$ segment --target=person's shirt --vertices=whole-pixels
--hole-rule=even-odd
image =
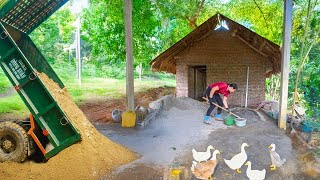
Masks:
[[[216,82],[218,83],[214,83],[210,85],[211,90],[212,88],[218,86],[219,90],[214,92],[216,93],[214,94],[222,94],[226,97],[228,97],[230,93],[228,90],[228,84],[224,82]]]

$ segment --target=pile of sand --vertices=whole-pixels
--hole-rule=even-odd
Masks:
[[[38,164],[30,161],[22,164],[16,163],[0,163],[0,175],[1,179],[46,179],[50,178],[59,179],[96,179],[100,178],[110,170],[115,167],[131,162],[137,158],[136,154],[135,154],[126,148],[118,144],[111,141],[99,133],[87,119],[80,109],[78,108],[69,95],[67,89],[60,89],[57,83],[48,78],[45,74],[40,74],[39,76],[47,88],[78,131],[79,131],[83,140],[65,149],[55,156],[50,159],[47,163],[40,163]]]

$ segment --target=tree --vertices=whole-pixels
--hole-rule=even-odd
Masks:
[[[106,0],[92,0],[90,6],[90,7],[84,14],[82,18],[83,20],[83,38],[92,45],[91,60],[100,71],[104,67],[111,66],[124,67],[125,63],[125,52],[124,31],[123,0],[108,1]],[[133,44],[135,64],[143,63],[145,65],[148,63],[157,50],[157,46],[154,38],[156,30],[159,26],[159,22],[154,12],[155,8],[151,0],[135,0],[133,3]]]
[[[279,0],[273,1],[275,0],[236,0],[234,1],[230,1],[227,5],[229,8],[226,15],[243,25],[254,31],[258,34],[278,44],[280,44],[282,40],[282,35],[283,13],[283,1]]]
[[[320,85],[318,77],[314,74],[319,68],[319,60],[320,32],[320,13],[318,0],[308,0],[308,2],[300,1],[296,1],[297,4],[296,13],[301,16],[294,22],[294,26],[297,30],[294,34],[296,38],[292,39],[295,45],[294,54],[294,62],[297,67],[295,70],[295,83],[293,96],[292,111],[292,115],[294,112],[294,105],[299,101],[298,96],[299,92],[299,88],[304,91],[306,103],[306,107],[310,110],[309,113],[310,116],[319,117],[319,112],[318,108],[320,105],[320,99],[319,85]],[[305,81],[300,82],[301,78]],[[314,54],[310,54],[310,52],[314,52]],[[308,67],[308,68],[304,70],[304,67]],[[306,63],[309,61],[308,65]]]
[[[175,18],[180,19],[186,21],[190,28],[194,29],[198,27],[197,21],[204,7],[206,0],[157,0],[159,1],[155,1],[158,8],[160,9],[161,13],[164,17]]]
[[[73,31],[76,29],[73,25],[75,18],[71,13],[69,9],[68,4],[60,9],[55,13],[48,19],[32,32],[30,36],[31,38],[48,61],[53,64],[60,62],[66,61],[68,58],[68,53],[62,53],[66,47],[70,46],[73,42]]]

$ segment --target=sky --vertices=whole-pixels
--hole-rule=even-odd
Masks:
[[[70,1],[71,5],[70,8],[71,12],[76,14],[77,13],[81,12],[82,9],[88,7],[88,0],[72,0]]]

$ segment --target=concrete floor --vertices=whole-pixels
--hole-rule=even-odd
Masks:
[[[240,152],[240,147],[243,142],[249,143],[250,147],[246,148],[248,158],[252,163],[252,169],[256,169],[260,170],[265,168],[267,170],[266,179],[295,179],[299,180],[308,179],[320,179],[319,174],[307,171],[306,164],[311,162],[303,161],[297,147],[290,138],[284,131],[277,128],[276,124],[272,120],[265,116],[248,110],[238,109],[235,111],[241,116],[248,119],[246,126],[241,128],[235,126],[227,127],[220,121],[216,121],[212,119],[213,125],[207,125],[202,122],[202,118],[207,106],[197,104],[195,108],[183,108],[175,106],[168,108],[168,111],[162,111],[157,119],[153,121],[144,129],[124,129],[118,124],[95,124],[96,128],[103,134],[109,138],[133,150],[141,155],[140,159],[127,165],[120,167],[104,177],[102,179],[149,179],[163,179],[166,169],[174,164],[190,169],[192,159],[193,160],[191,151],[193,148],[199,151],[204,151],[208,145],[212,145],[222,152],[220,156],[218,155],[219,164],[214,174],[215,179],[231,180],[240,179],[248,179],[245,172],[247,167],[242,165],[243,174],[238,174],[232,170],[223,162],[223,158],[230,159],[236,154]],[[270,171],[269,167],[271,162],[269,155],[268,146],[272,143],[276,144],[276,151],[287,160],[283,167],[279,168],[275,171]],[[186,179],[197,179],[190,173],[186,173]],[[188,99],[188,103],[192,102]]]

